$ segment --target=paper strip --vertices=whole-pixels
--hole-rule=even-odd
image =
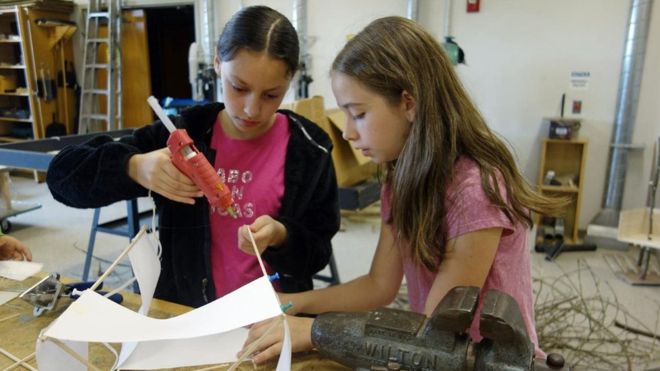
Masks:
[[[18,281],[22,281],[28,278],[42,270],[43,264],[34,262],[22,261],[16,261],[6,260],[4,261],[0,261],[0,276],[14,280]]]

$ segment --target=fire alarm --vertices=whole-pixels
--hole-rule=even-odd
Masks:
[[[470,13],[474,13],[479,12],[480,4],[480,0],[467,0],[467,12]]]

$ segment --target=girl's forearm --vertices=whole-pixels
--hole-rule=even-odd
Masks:
[[[287,300],[291,301],[295,309],[295,313],[300,313],[317,314],[325,312],[336,311],[346,312],[372,310],[388,304],[394,300],[399,287],[393,288],[388,288],[378,282],[368,275],[364,275],[346,283],[336,286],[295,294],[287,295]]]

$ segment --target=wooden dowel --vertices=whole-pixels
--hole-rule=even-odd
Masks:
[[[11,359],[19,364],[23,367],[28,369],[31,371],[38,371],[27,363],[24,362],[19,358],[10,353],[4,349],[0,347],[0,353]]]
[[[119,264],[120,260],[124,258],[135,244],[139,241],[146,231],[148,226],[144,225],[142,227],[131,242],[122,252],[112,264],[106,270],[89,289],[95,291],[96,289],[103,281],[115,268]]]
[[[244,226],[247,228],[250,239],[257,258],[261,268],[264,276],[268,277],[268,275],[266,271],[257,246],[252,233],[248,225]]]
[[[27,356],[13,364],[4,369],[3,371],[10,371],[20,366],[23,366],[28,363],[25,363],[34,357],[36,353],[33,352],[33,353]]]
[[[0,318],[0,322],[2,322],[19,316],[21,314],[19,313],[15,313],[17,314],[10,315],[3,318]]]
[[[248,356],[252,354],[256,348],[264,339],[277,325],[281,323],[284,318],[284,314],[278,317],[279,321],[274,321],[272,325],[254,342],[253,342],[239,358],[227,371],[232,371],[236,369]]]

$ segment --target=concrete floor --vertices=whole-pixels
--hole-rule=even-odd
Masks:
[[[545,305],[545,312],[554,299],[545,295],[553,289],[569,296],[578,294],[583,297],[604,299],[608,302],[617,301],[617,307],[605,309],[608,313],[632,321],[633,327],[645,329],[656,334],[660,334],[660,287],[633,286],[621,280],[608,262],[614,255],[632,260],[636,257],[636,250],[625,251],[600,249],[595,252],[574,252],[561,254],[554,262],[546,262],[542,254],[533,253],[533,274],[536,281],[537,301],[537,308]],[[53,200],[45,184],[39,184],[28,178],[13,176],[12,192],[15,200],[42,204],[42,208],[10,218],[13,227],[11,234],[24,242],[32,249],[35,261],[44,263],[44,271],[53,272],[76,278],[80,278],[94,210],[69,208]],[[373,208],[357,213],[346,213],[342,219],[343,229],[333,240],[334,252],[341,280],[345,282],[367,272],[377,243],[379,224],[378,209]],[[127,238],[98,233],[95,248],[96,259],[92,267],[93,274],[108,266],[102,261],[112,261],[127,243]],[[658,367],[660,359],[660,344],[657,340],[652,344],[646,359],[633,359],[631,369],[644,369],[651,365]],[[125,215],[125,203],[120,203],[103,209],[101,220],[111,220]],[[149,208],[149,200],[140,200],[141,209]],[[608,369],[630,369],[625,365],[613,365]],[[657,274],[658,266],[656,258],[651,266]],[[538,330],[551,333],[555,330],[550,325],[550,329]],[[594,369],[587,365],[575,369]],[[582,365],[589,360],[578,360]],[[651,339],[641,337],[645,342]],[[584,340],[592,335],[587,333]]]

